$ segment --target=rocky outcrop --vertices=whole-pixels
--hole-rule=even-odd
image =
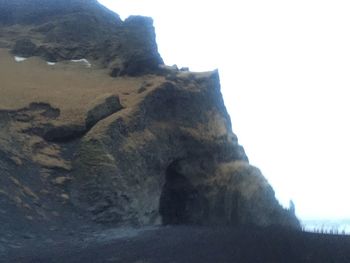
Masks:
[[[32,0],[28,1],[20,0],[12,1],[0,0],[0,33],[6,36],[6,40],[0,46],[11,48],[13,54],[24,57],[38,56],[50,62],[66,60],[88,59],[97,67],[108,68],[112,77],[124,75],[136,76],[157,71],[158,65],[164,64],[157,50],[152,18],[140,17],[130,17],[123,22],[118,15],[110,11],[101,5],[95,0],[84,1],[78,0],[64,0],[60,1],[48,0]]]
[[[4,87],[0,92],[1,117],[0,122],[0,194],[2,205],[8,212],[0,212],[0,219],[9,228],[14,218],[35,222],[39,220],[69,222],[74,218],[83,218],[93,222],[125,225],[186,224],[231,225],[248,224],[266,226],[275,224],[298,228],[299,224],[294,214],[280,206],[271,187],[258,169],[250,165],[243,148],[232,131],[231,120],[226,110],[220,90],[220,79],[217,71],[200,73],[164,66],[158,53],[151,18],[131,17],[123,21],[115,14],[93,1],[67,0],[63,1],[37,0],[8,2],[0,0],[0,49],[3,58],[0,64],[0,74]],[[68,60],[84,58],[93,64],[91,69],[70,66]],[[27,61],[17,63],[12,60],[9,54],[26,57]],[[59,62],[54,66],[42,63],[42,59]],[[15,69],[16,74],[4,70]]]
[[[250,165],[242,147],[238,144],[236,136],[232,132],[230,120],[223,103],[219,83],[218,72],[205,74],[179,73],[175,82],[166,81],[147,94],[133,112],[124,115],[122,111],[99,124],[82,139],[74,165],[73,180],[71,188],[74,203],[88,212],[93,220],[100,222],[108,222],[131,223],[139,225],[155,224],[161,222],[165,224],[247,224],[264,225],[277,224],[298,226],[297,220],[280,206],[274,196],[273,190],[258,170]]]
[[[86,117],[85,124],[86,122],[86,127],[89,128],[93,127],[96,123],[105,118],[117,112],[123,108],[120,102],[119,97],[111,94],[104,94],[96,99],[90,107],[89,111],[87,112]]]

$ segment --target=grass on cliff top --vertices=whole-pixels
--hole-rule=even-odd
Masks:
[[[131,107],[139,102],[142,97],[150,90],[164,80],[164,78],[153,76],[145,76],[137,78],[129,78],[125,77],[115,78],[111,78],[105,70],[92,67],[88,68],[82,63],[64,62],[60,62],[54,65],[48,65],[46,61],[36,57],[33,57],[21,62],[16,62],[14,56],[6,49],[0,49],[0,110],[19,109],[27,106],[33,102],[43,102],[48,103],[61,110],[60,120],[64,122],[69,121],[78,121],[83,119],[85,113],[96,98],[106,93],[115,94],[119,96],[124,107]],[[144,82],[151,82],[153,86],[148,87],[147,92],[139,93],[137,92]]]

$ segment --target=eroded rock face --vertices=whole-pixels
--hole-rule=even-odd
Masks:
[[[298,228],[299,224],[294,214],[280,206],[271,187],[257,168],[250,166],[247,156],[232,130],[231,121],[222,99],[218,72],[195,73],[163,65],[156,46],[154,29],[150,18],[131,17],[122,22],[119,17],[92,0],[84,2],[77,0],[53,1],[49,0],[9,1],[0,1],[0,51],[3,57],[0,63],[0,73],[3,87],[0,91],[0,203],[0,220],[6,230],[20,221],[34,223],[72,220],[81,216],[91,222],[108,223],[119,225],[186,224],[232,225],[249,224],[264,226],[276,224]],[[68,63],[57,66],[49,66],[31,57],[54,61],[87,58],[94,65],[88,69],[70,67]],[[8,48],[12,55],[28,57],[27,61],[16,64],[2,47]],[[17,73],[4,72],[10,68]]]
[[[275,224],[298,226],[296,218],[283,209],[275,199],[273,190],[258,170],[250,165],[242,147],[238,144],[236,136],[232,133],[230,121],[222,100],[217,71],[206,75],[179,76],[176,82],[165,82],[149,93],[130,115],[126,116],[116,114],[100,126],[98,125],[85,136],[81,143],[78,155],[74,162],[73,184],[71,189],[75,204],[90,213],[92,219],[99,222],[110,222],[131,223],[139,225],[154,224],[161,221],[165,224],[227,224],[231,225],[242,224],[268,225]],[[100,136],[101,133],[109,136]]]
[[[122,21],[119,16],[101,5],[95,0],[84,1],[80,0],[64,0],[60,1],[46,0],[32,0],[28,1],[20,0],[12,1],[0,0],[0,33],[7,39],[2,44],[0,40],[0,47],[11,48],[14,55],[26,57],[38,56],[48,61],[53,62],[85,58],[92,62],[97,67],[109,68],[111,76],[115,77],[125,75],[135,76],[158,71],[158,65],[164,64],[158,52],[155,37],[152,18],[134,16]]]

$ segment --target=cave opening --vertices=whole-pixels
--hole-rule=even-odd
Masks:
[[[179,161],[175,161],[169,165],[166,170],[166,177],[165,183],[163,187],[160,199],[159,210],[162,220],[163,225],[173,225],[186,224],[193,223],[192,213],[193,203],[195,198],[197,194],[195,189],[191,183],[184,175],[179,172]]]

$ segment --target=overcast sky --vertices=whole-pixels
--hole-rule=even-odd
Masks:
[[[302,218],[333,218],[350,217],[350,44],[350,1],[330,0],[264,0],[232,0],[200,1],[182,0],[172,1],[140,0],[99,0],[104,4],[118,13],[123,19],[132,14],[140,14],[153,17],[159,50],[166,64],[190,67],[194,72],[219,68],[224,99],[232,120],[234,132],[238,135],[240,143],[244,146],[252,164],[259,167],[272,185],[280,202],[286,206],[291,198],[296,205],[297,215]]]

